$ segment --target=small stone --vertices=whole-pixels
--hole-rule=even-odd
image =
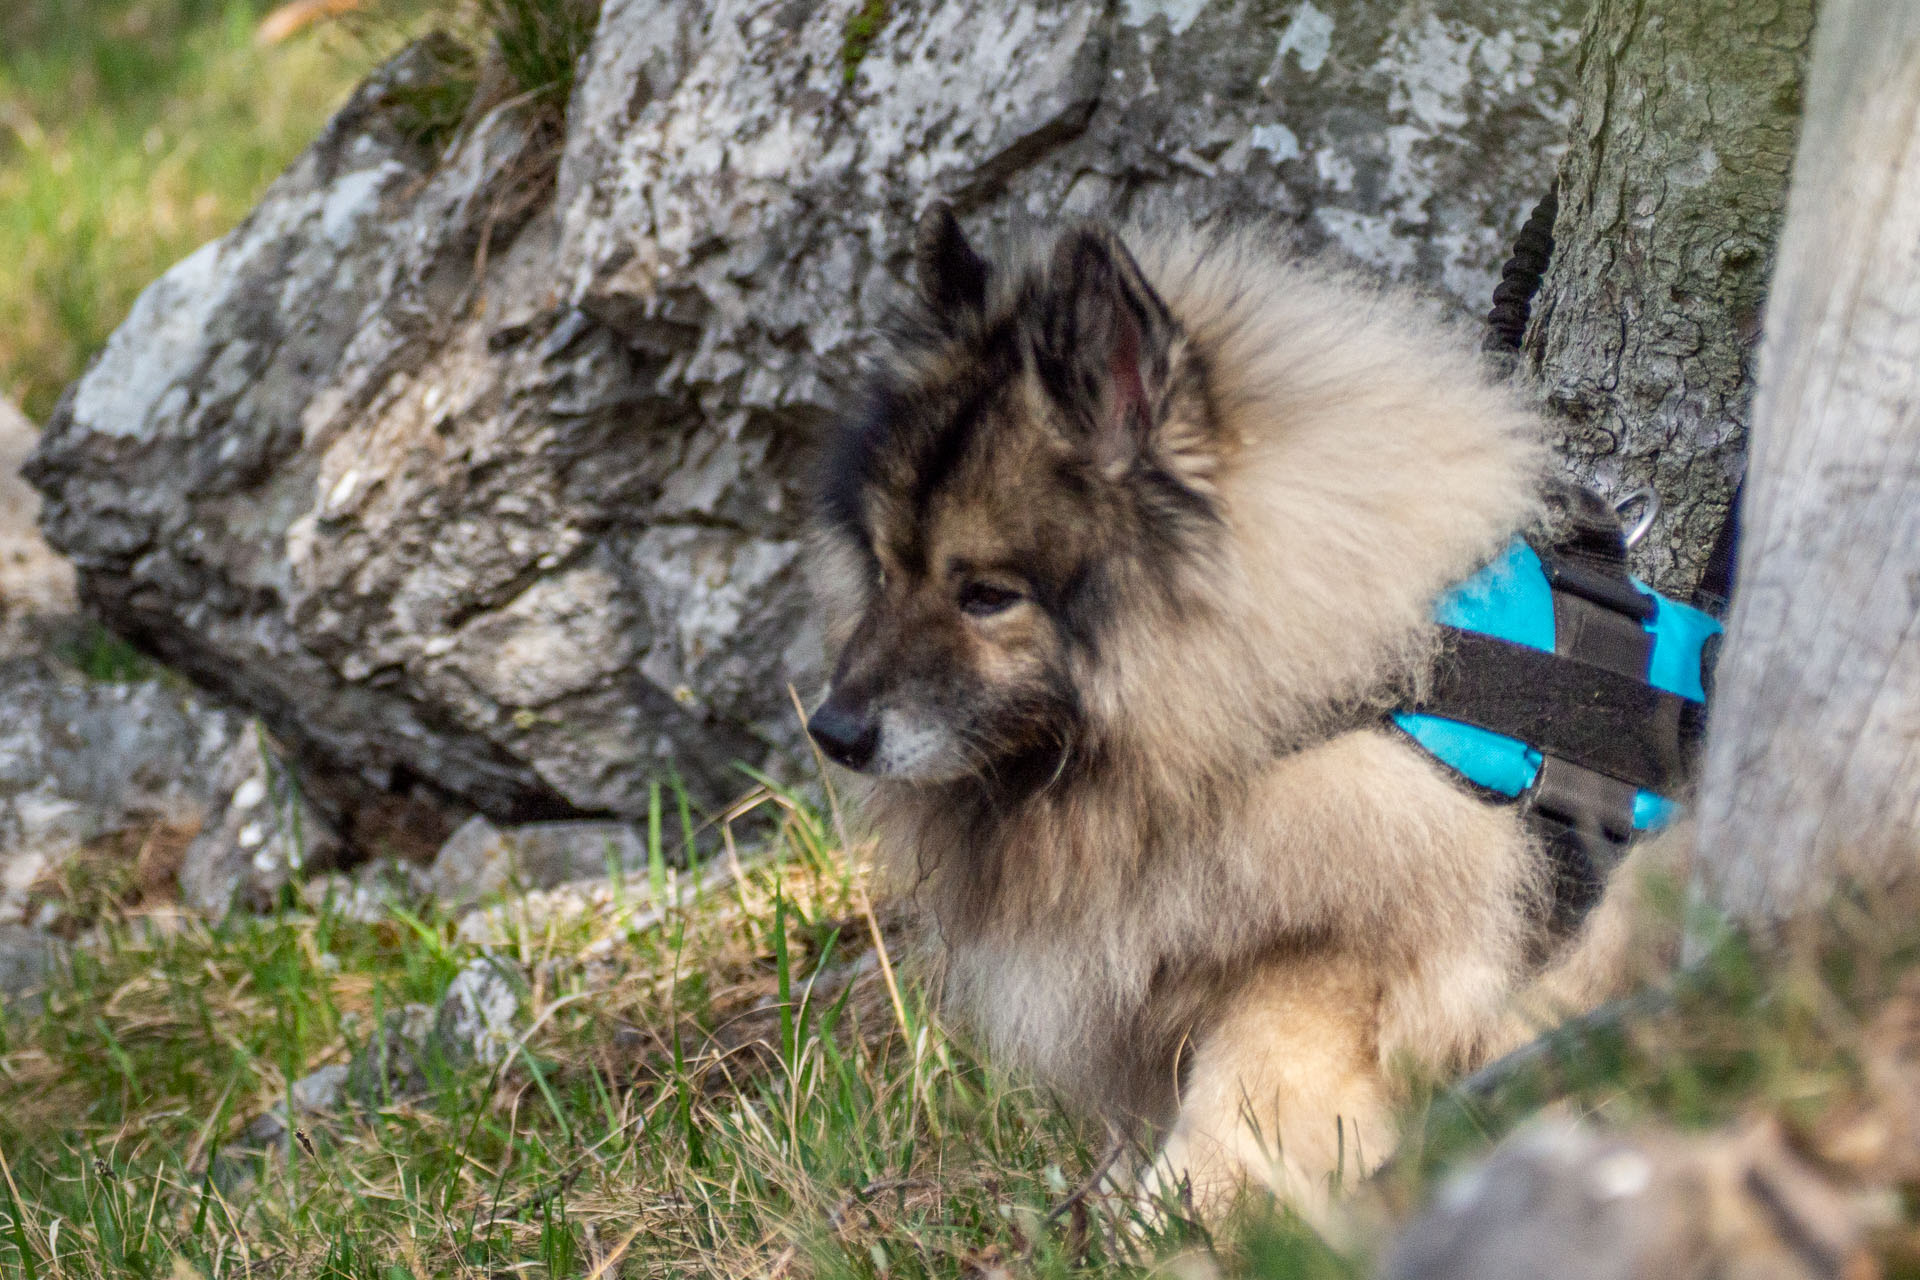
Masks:
[[[516,1020],[520,1004],[519,989],[497,960],[481,956],[470,961],[451,982],[435,1014],[434,1037],[451,1063],[474,1062],[490,1068],[501,1064],[517,1042]]]
[[[216,919],[237,907],[262,912],[274,908],[284,890],[300,872],[332,866],[344,851],[339,837],[303,794],[257,723],[250,723],[214,768],[214,810],[183,858],[179,874],[181,894],[188,905]]]
[[[576,881],[606,879],[612,874],[632,875],[647,866],[647,847],[644,838],[630,825],[609,822],[571,821],[528,824],[514,829],[511,834],[518,880],[528,888],[549,888]]]
[[[65,946],[57,939],[21,925],[0,924],[0,1004],[7,1004],[24,996],[29,997],[43,985],[54,971],[65,952]]]
[[[1790,1152],[1775,1125],[1760,1122],[1738,1131],[1691,1135],[1659,1131],[1612,1137],[1579,1125],[1543,1125],[1515,1136],[1443,1187],[1434,1209],[1405,1228],[1380,1273],[1385,1280],[1660,1280],[1667,1277],[1717,1275],[1766,1276],[1776,1280],[1818,1280],[1837,1275],[1873,1274],[1864,1247],[1869,1222],[1862,1203]]]
[[[510,883],[513,870],[512,856],[502,832],[483,816],[476,815],[456,829],[437,852],[429,872],[429,881],[434,898],[451,907],[466,906],[503,891]]]
[[[285,1143],[289,1132],[285,1110],[281,1104],[275,1104],[272,1108],[251,1120],[243,1132],[243,1138],[247,1145],[262,1148]]]
[[[368,925],[389,918],[396,907],[413,912],[432,894],[428,870],[396,859],[376,858],[360,865],[352,874],[328,873],[309,878],[300,889],[301,900],[308,909],[317,912],[325,911],[340,919]]]
[[[266,786],[264,778],[256,774],[247,778],[233,794],[230,804],[235,808],[243,811],[255,808],[266,798]]]
[[[346,1089],[359,1105],[371,1109],[421,1095],[427,1087],[428,1043],[435,1027],[435,1009],[417,1002],[387,1012],[379,1029],[350,1061]]]
[[[436,855],[428,878],[435,897],[451,908],[467,907],[514,887],[533,892],[573,883],[608,879],[610,873],[632,875],[641,872],[647,864],[647,845],[639,833],[626,823],[575,821],[535,823],[503,830],[477,815],[457,829]]]
[[[350,1064],[329,1064],[314,1071],[294,1082],[289,1089],[291,1103],[296,1113],[317,1114],[334,1110],[348,1082],[351,1072]]]

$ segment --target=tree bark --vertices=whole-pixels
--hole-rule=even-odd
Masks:
[[[1752,382],[1751,358],[1785,195],[1812,19],[1812,0],[1779,0],[1767,11],[1740,0],[1597,0],[1582,36],[1572,145],[1561,167],[1555,256],[1535,306],[1526,349],[1564,434],[1558,449],[1569,476],[1616,497],[1651,484],[1665,510],[1636,552],[1636,570],[1662,589],[1682,595],[1693,589],[1729,502],[1745,450]]]
[[[1869,0],[1827,0],[1817,35],[1807,113],[1769,310],[1743,523],[1740,580],[1720,676],[1701,802],[1702,873],[1714,899],[1736,919],[1767,925],[1815,905],[1844,879],[1884,886],[1910,873],[1920,848],[1920,7]]]

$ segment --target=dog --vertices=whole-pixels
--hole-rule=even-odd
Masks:
[[[920,221],[913,252],[917,291],[823,464],[811,560],[834,669],[807,729],[824,754],[850,771],[888,883],[924,917],[942,1006],[972,1030],[993,1060],[1030,1072],[1094,1115],[1148,1126],[1161,1144],[1148,1185],[1184,1185],[1203,1209],[1224,1207],[1251,1176],[1311,1213],[1389,1154],[1403,1064],[1436,1074],[1466,1069],[1513,1040],[1515,998],[1599,999],[1632,948],[1629,910],[1613,894],[1570,941],[1548,938],[1549,859],[1512,807],[1486,803],[1382,719],[1430,675],[1436,652],[1433,600],[1544,518],[1545,431],[1516,393],[1489,380],[1471,343],[1403,295],[1289,260],[1260,235],[1070,226],[1046,248],[995,265],[974,250],[950,209],[936,203]]]

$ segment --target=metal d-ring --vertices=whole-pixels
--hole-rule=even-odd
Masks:
[[[1616,516],[1624,519],[1626,513],[1636,505],[1642,506],[1641,513],[1624,535],[1624,545],[1628,548],[1633,548],[1643,539],[1659,515],[1661,507],[1657,492],[1650,486],[1643,485],[1630,492],[1615,502],[1613,508]]]

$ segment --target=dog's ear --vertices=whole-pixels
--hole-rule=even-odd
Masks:
[[[978,314],[984,311],[990,271],[988,263],[971,248],[950,205],[938,200],[926,208],[917,225],[914,250],[916,276],[921,295],[938,322],[949,329],[962,314]]]
[[[1051,262],[1040,371],[1049,388],[1088,434],[1095,460],[1104,470],[1122,468],[1150,446],[1172,375],[1174,350],[1180,336],[1179,325],[1120,239],[1108,229],[1092,224],[1070,231],[1057,243]]]

